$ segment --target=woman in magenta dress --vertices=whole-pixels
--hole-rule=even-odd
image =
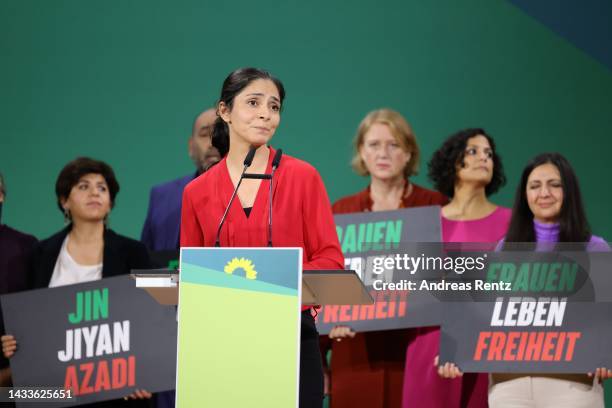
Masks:
[[[434,154],[429,164],[429,176],[439,191],[452,198],[449,204],[442,208],[442,233],[444,242],[470,242],[487,243],[491,249],[505,235],[511,215],[511,210],[494,204],[487,198],[505,184],[505,178],[500,157],[496,153],[494,141],[483,129],[467,129],[450,136]],[[450,379],[441,378],[438,374],[437,357],[439,353],[439,327],[418,328],[417,337],[408,345],[403,388],[403,408],[410,408],[469,408],[487,407],[487,394],[488,380],[485,374],[466,374],[460,378]]]

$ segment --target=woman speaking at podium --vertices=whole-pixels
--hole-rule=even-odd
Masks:
[[[323,183],[317,171],[309,163],[284,155],[273,178],[273,223],[270,234],[268,213],[270,180],[243,179],[236,197],[228,211],[221,230],[217,230],[231,197],[244,169],[245,158],[252,147],[256,148],[248,173],[270,174],[276,151],[267,145],[278,127],[285,93],[282,83],[267,72],[256,68],[241,68],[231,73],[224,81],[217,107],[218,116],[213,129],[213,143],[223,158],[219,163],[186,186],[183,195],[180,247],[214,246],[216,242],[222,247],[266,247],[271,239],[274,247],[303,247],[303,269],[344,269],[344,260],[337,237],[329,200]],[[300,407],[321,407],[323,399],[323,378],[317,331],[310,308],[302,307],[300,366]]]

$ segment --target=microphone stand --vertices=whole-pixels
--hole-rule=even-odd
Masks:
[[[243,179],[245,178],[247,168],[250,166],[253,160],[256,150],[255,146],[251,146],[245,158],[243,170],[236,186],[233,192],[229,202],[220,221],[217,231],[215,242],[215,247],[220,247],[220,233],[228,213],[231,206]]]

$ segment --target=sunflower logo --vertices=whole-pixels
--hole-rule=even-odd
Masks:
[[[246,279],[255,280],[257,276],[257,272],[254,265],[251,260],[244,258],[234,258],[226,264],[224,268],[225,273],[229,274],[233,274],[234,271],[239,268],[244,270]]]

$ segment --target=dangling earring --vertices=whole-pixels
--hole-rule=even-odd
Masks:
[[[71,218],[69,210],[66,208],[64,208],[64,224],[66,225],[70,224],[71,220]]]

